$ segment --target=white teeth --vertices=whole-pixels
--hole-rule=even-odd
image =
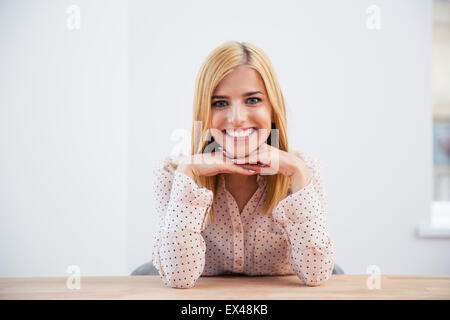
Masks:
[[[242,130],[237,131],[231,130],[233,131],[226,130],[226,133],[231,136],[234,137],[243,137],[248,136],[254,132],[255,130],[256,129],[253,128],[242,131]]]

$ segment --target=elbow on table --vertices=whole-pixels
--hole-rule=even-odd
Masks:
[[[316,274],[309,276],[305,276],[303,275],[299,278],[302,279],[306,286],[310,286],[310,287],[322,285],[324,283],[329,280],[332,274],[332,268],[325,273],[322,273]]]
[[[166,270],[161,267],[158,269],[159,275],[163,282],[167,287],[179,289],[186,289],[194,287],[200,275],[198,272],[187,272],[186,269],[180,268]]]
[[[305,278],[303,280],[306,286],[313,287],[321,285],[325,283],[330,277],[328,275],[324,277],[316,276]]]
[[[188,281],[187,279],[183,279],[174,277],[175,278],[165,278],[164,281],[165,285],[172,288],[177,289],[187,289],[192,288],[195,286],[196,282],[196,280],[192,281]]]
[[[306,280],[304,281],[306,286],[310,287],[314,287],[322,285],[326,280]]]

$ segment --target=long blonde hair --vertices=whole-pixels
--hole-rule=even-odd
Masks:
[[[191,154],[202,153],[208,144],[208,138],[211,121],[211,106],[213,93],[219,82],[236,67],[240,65],[246,65],[256,70],[261,76],[264,83],[269,100],[273,108],[273,120],[275,129],[278,129],[279,149],[288,152],[288,146],[285,102],[276,74],[268,57],[260,48],[252,44],[245,42],[228,41],[219,46],[210,53],[200,68],[196,81],[193,108],[193,119],[191,149]],[[267,175],[268,188],[266,201],[263,206],[263,214],[270,214],[279,202],[287,196],[290,179],[281,174]],[[200,176],[195,178],[198,185],[213,191],[214,196],[207,220],[207,224],[215,222],[215,202],[218,183],[218,176]],[[196,135],[195,121],[202,121],[201,140]],[[176,163],[169,163],[176,169]]]

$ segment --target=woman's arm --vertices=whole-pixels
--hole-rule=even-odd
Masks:
[[[205,217],[212,203],[213,195],[212,191],[198,186],[190,177],[168,165],[165,165],[154,170],[154,191],[157,211],[159,219],[159,226],[154,245],[152,255],[153,264],[159,271],[160,276],[166,285],[175,288],[192,288],[204,270],[206,246],[201,232],[204,228]]]
[[[305,154],[305,162],[309,170],[310,182],[291,194],[280,202],[274,211],[273,215],[277,223],[281,226],[288,238],[290,247],[290,262],[293,269],[299,278],[308,286],[316,286],[330,278],[334,265],[335,249],[329,235],[326,216],[327,205],[321,179],[321,171],[319,162]],[[293,180],[293,185],[297,183]],[[296,190],[294,186],[292,190]]]

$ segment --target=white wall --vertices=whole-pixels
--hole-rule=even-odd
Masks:
[[[378,265],[383,274],[450,274],[449,239],[421,239],[415,235],[418,224],[429,215],[432,193],[431,112],[431,34],[432,4],[430,0],[402,1],[227,1],[133,1],[127,4],[117,1],[75,1],[5,2],[0,6],[0,69],[9,71],[0,73],[1,146],[0,187],[0,276],[63,275],[68,264],[79,264],[83,275],[128,274],[137,266],[150,260],[154,234],[157,226],[151,191],[153,165],[172,151],[171,132],[181,128],[190,131],[194,83],[200,65],[211,50],[226,40],[248,41],[260,46],[270,57],[278,74],[288,104],[290,143],[292,148],[309,152],[322,160],[324,182],[329,204],[329,228],[337,250],[337,262],[347,273],[364,274],[369,265]],[[82,16],[81,29],[69,32],[65,26],[65,8],[70,4],[79,4]],[[366,8],[373,4],[381,7],[381,30],[368,30]]]
[[[127,273],[127,239],[128,101],[127,4],[117,1],[1,1],[0,10],[0,276],[65,276],[68,265],[78,265],[82,275],[114,275]],[[68,30],[66,8],[76,3],[81,9],[80,30]]]

